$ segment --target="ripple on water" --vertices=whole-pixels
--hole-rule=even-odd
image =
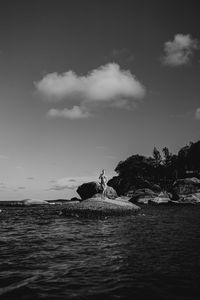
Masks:
[[[143,208],[142,212],[136,216],[110,218],[103,220],[68,219],[59,216],[60,207],[52,207],[48,208],[8,208],[1,213],[0,228],[1,253],[0,260],[0,295],[2,299],[91,299],[95,296],[96,300],[101,298],[110,299],[126,299],[130,297],[137,299],[146,299],[152,297],[156,299],[199,299],[200,291],[198,274],[200,265],[199,253],[200,237],[199,227],[200,223],[200,207],[194,207],[149,207]]]

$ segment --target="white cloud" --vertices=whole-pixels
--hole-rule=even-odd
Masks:
[[[86,118],[90,116],[92,112],[100,108],[110,107],[125,108],[134,108],[137,101],[144,97],[145,93],[145,88],[130,71],[125,70],[121,70],[119,65],[115,63],[110,63],[93,70],[85,76],[78,76],[73,71],[69,71],[62,74],[52,73],[48,74],[40,81],[35,84],[37,91],[39,95],[50,101],[57,102],[62,100],[68,103],[68,107],[72,103],[77,104],[71,108],[67,108],[60,110],[53,108],[47,114],[52,117],[64,117],[73,119],[82,118]]]
[[[165,42],[164,46],[164,50],[165,54],[163,58],[162,59],[163,64],[171,66],[175,66],[186,65],[191,62],[190,61],[192,57],[195,50],[199,49],[199,43],[197,39],[193,39],[189,34],[183,35],[185,34],[176,34],[173,41],[169,41]]]
[[[62,109],[55,109],[53,108],[48,111],[48,116],[56,118],[56,117],[60,117],[72,119],[81,119],[90,117],[92,115],[89,112],[85,111],[80,107],[78,106],[74,106],[73,108],[69,109],[68,108]]]
[[[200,120],[200,108],[197,108],[195,114],[195,118],[199,120]]]

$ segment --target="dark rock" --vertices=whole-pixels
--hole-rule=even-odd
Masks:
[[[84,200],[88,199],[92,197],[96,194],[101,194],[102,192],[101,185],[97,182],[88,182],[90,183],[85,183],[78,187],[77,192],[81,198],[83,200]],[[107,185],[106,193],[105,193],[107,198],[111,199],[115,199],[117,197],[117,193],[116,192],[112,187],[108,186]]]
[[[150,202],[148,201],[154,200],[154,199],[157,195],[156,193],[149,189],[138,189],[138,191],[137,189],[130,200],[130,202],[135,203],[147,204]]]
[[[140,189],[136,190],[134,195],[143,195],[154,196],[154,197],[158,194],[156,193],[150,189],[146,188],[142,189]]]
[[[174,182],[173,187],[173,193],[176,195],[187,195],[195,193],[198,193],[200,190],[200,180],[194,177],[192,178],[178,179],[178,180]]]
[[[122,195],[124,191],[124,189],[127,189],[123,186],[125,186],[125,181],[119,176],[114,176],[113,178],[108,181],[108,186],[112,187],[116,191],[118,195]]]
[[[80,202],[82,200],[80,198],[74,197],[69,200],[71,201],[76,201]]]
[[[160,186],[156,184],[153,184],[152,186],[152,190],[157,193],[160,193],[162,190]]]
[[[133,190],[129,190],[126,194],[126,197],[132,198],[133,197],[135,193],[135,189],[131,189]]]
[[[178,194],[177,195],[177,191],[176,193],[173,189],[170,189],[171,198],[170,196],[171,200],[176,201],[178,201],[180,198]]]
[[[192,194],[187,194],[183,195],[185,194],[180,195],[180,197],[178,201],[179,204],[200,204],[200,193],[190,193]]]
[[[142,178],[138,178],[114,176],[113,178],[108,181],[108,185],[114,188],[119,196],[124,195],[131,197],[137,189],[142,189],[147,188],[152,189],[152,185],[149,181]]]
[[[83,201],[84,200],[85,200],[92,197],[94,195],[101,192],[101,188],[99,183],[97,182],[88,182],[83,184],[77,188],[77,192]]]

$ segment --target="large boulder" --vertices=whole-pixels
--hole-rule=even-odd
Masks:
[[[131,203],[126,200],[119,197],[117,199],[113,200],[107,198],[103,198],[101,194],[96,194],[95,196],[79,203],[72,203],[72,202],[66,205],[64,209],[61,211],[61,215],[80,218],[80,217],[89,218],[97,218],[97,219],[106,217],[111,216],[125,216],[135,214],[139,209],[140,211],[140,207]]]
[[[84,200],[85,200],[92,197],[94,195],[101,192],[101,188],[99,183],[97,182],[87,182],[89,183],[85,183],[81,185],[77,188],[77,192],[83,201]]]
[[[176,194],[180,196],[183,195],[187,195],[200,192],[200,180],[194,177],[193,178],[189,178],[181,179],[176,180],[173,185],[173,190],[174,194]]]
[[[96,194],[100,194],[102,193],[102,189],[100,183],[96,182],[87,182],[89,183],[85,183],[78,187],[77,192],[81,198],[83,200],[84,200],[88,199],[92,197]],[[117,194],[113,187],[107,186],[106,191],[106,197],[110,199],[115,199],[117,196]]]
[[[119,176],[115,176],[108,181],[108,186],[112,187],[116,191],[118,195],[122,195],[126,193],[125,192],[128,188],[127,184],[129,184],[128,182],[121,177]]]

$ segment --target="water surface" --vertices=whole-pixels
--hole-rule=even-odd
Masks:
[[[149,206],[144,208],[135,216],[111,218],[104,220],[90,220],[67,218],[59,216],[60,206],[52,206],[47,208],[43,207],[3,208],[0,216],[0,299],[97,299],[180,299],[200,299],[200,283],[199,279],[200,267],[200,207],[196,206],[170,207],[157,207]]]

